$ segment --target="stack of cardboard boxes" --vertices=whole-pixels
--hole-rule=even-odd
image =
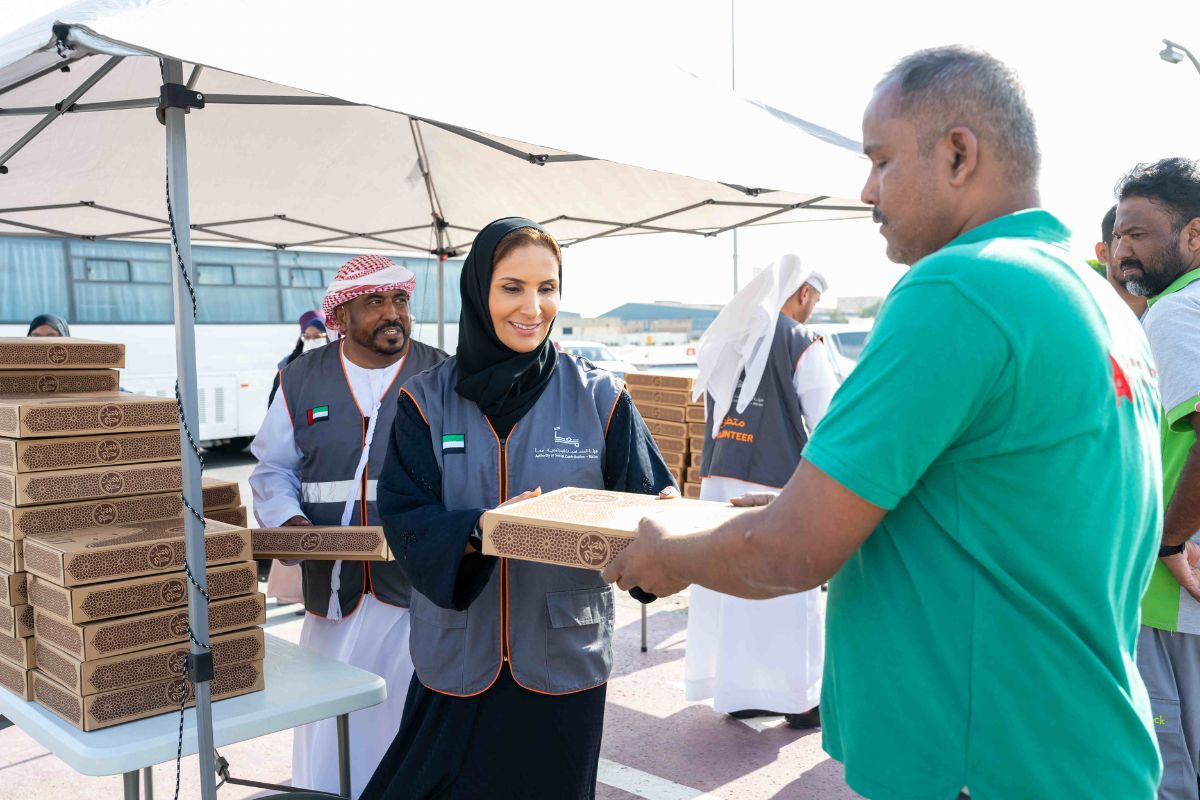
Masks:
[[[173,710],[191,696],[179,679],[187,652],[187,580],[182,570],[184,553],[178,416],[174,400],[119,393],[117,369],[124,365],[123,345],[63,338],[0,339],[0,571],[0,685],[39,703],[81,729],[90,730]],[[205,531],[216,677],[212,683],[214,699],[262,689],[262,676],[264,599],[257,591],[257,576],[237,483],[204,480],[205,513],[230,519],[234,525],[209,520]]]
[[[649,372],[630,372],[625,375],[627,388],[635,404],[654,437],[665,462],[672,472],[686,497],[698,498],[700,491],[700,469],[705,430],[705,407],[703,401],[692,401],[694,379],[690,377]]]

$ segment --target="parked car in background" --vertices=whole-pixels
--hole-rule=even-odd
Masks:
[[[596,366],[611,372],[618,377],[622,377],[628,372],[634,372],[638,371],[635,366],[617,357],[607,346],[600,342],[568,339],[559,339],[555,343],[556,348],[564,352],[587,359]]]

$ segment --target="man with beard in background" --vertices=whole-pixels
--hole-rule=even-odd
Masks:
[[[1095,244],[1096,259],[1105,266],[1105,276],[1107,281],[1140,320],[1147,309],[1147,298],[1131,293],[1127,287],[1127,281],[1120,271],[1115,255],[1115,248],[1113,244],[1113,233],[1118,206],[1113,205],[1102,219],[1101,240]]]
[[[411,271],[381,256],[366,255],[353,258],[338,271],[322,303],[328,329],[343,334],[338,343],[303,353],[280,372],[280,389],[251,448],[259,462],[249,480],[254,494],[254,513],[263,527],[380,525],[376,502],[377,477],[382,471],[401,386],[407,379],[443,361],[446,353],[411,339],[412,319],[409,308],[417,280]],[[302,562],[305,616],[299,645],[385,677],[388,697],[382,704],[350,714],[351,785],[353,797],[362,791],[398,729],[413,668],[409,653],[409,581],[396,562],[306,560]],[[293,746],[293,786],[335,793],[339,790],[335,720],[327,719],[295,730]]]

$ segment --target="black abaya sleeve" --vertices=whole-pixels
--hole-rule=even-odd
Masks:
[[[652,435],[627,392],[621,391],[606,434],[605,453],[603,472],[605,489],[640,494],[656,494],[668,485],[678,488],[673,476],[664,462]]]
[[[465,554],[469,536],[484,509],[447,510],[443,503],[441,471],[436,460],[428,426],[411,398],[401,392],[384,468],[378,484],[378,507],[389,545],[416,590],[440,607],[458,610],[466,609],[487,583],[498,559],[475,553]]]

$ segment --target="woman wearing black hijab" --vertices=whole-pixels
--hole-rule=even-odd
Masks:
[[[26,337],[70,337],[69,328],[65,320],[55,314],[42,314],[35,317],[31,322]]]
[[[399,731],[362,798],[531,799],[571,800],[594,797],[611,649],[614,610],[612,592],[593,571],[482,556],[477,522],[485,509],[564,485],[654,494],[674,484],[649,431],[618,380],[584,360],[557,352],[549,338],[559,300],[562,254],[553,238],[529,219],[505,218],[487,225],[476,238],[461,275],[462,308],[457,354],[403,386],[386,466],[378,485],[378,503],[389,542],[412,582],[411,651],[416,669]]]

